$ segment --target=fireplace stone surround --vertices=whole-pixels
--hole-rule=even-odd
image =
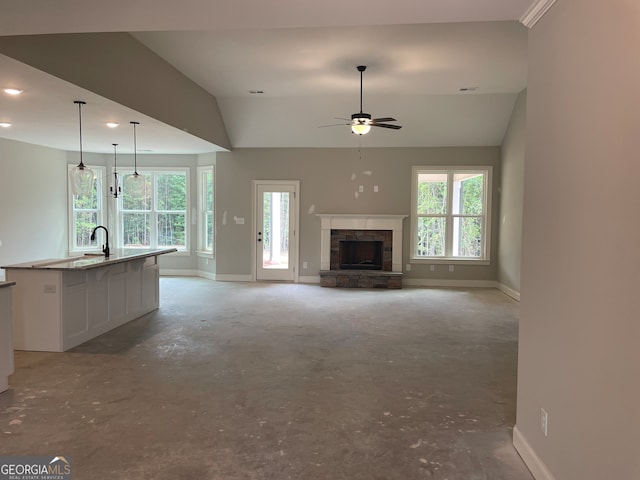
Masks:
[[[321,221],[321,265],[320,274],[321,286],[334,287],[365,288],[402,288],[402,245],[403,221],[408,215],[335,214],[319,214]],[[339,244],[341,240],[383,241],[382,270],[340,269],[339,252]]]

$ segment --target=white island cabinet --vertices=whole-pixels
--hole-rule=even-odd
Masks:
[[[0,282],[0,393],[8,389],[8,377],[14,372],[14,361],[12,339],[12,327],[11,288],[15,282]]]
[[[17,350],[60,352],[65,351],[158,308],[159,304],[159,278],[158,255],[175,252],[176,248],[155,250],[114,250],[110,257],[98,256],[85,256],[30,262],[2,267],[6,270],[6,279],[17,283],[12,289],[13,311],[13,347]]]

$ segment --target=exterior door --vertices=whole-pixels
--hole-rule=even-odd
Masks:
[[[259,281],[267,281],[272,280],[297,282],[298,278],[297,266],[298,246],[297,226],[298,222],[298,181],[255,181],[255,245],[255,279]]]

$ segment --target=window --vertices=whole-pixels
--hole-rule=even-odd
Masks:
[[[143,192],[139,195],[135,195],[131,192],[127,191],[126,176],[134,172],[121,172],[124,182],[119,212],[119,227],[121,243],[124,248],[148,248],[173,247],[183,251],[188,250],[188,169],[177,169],[150,171],[138,169],[138,173],[143,177]]]
[[[94,173],[94,188],[92,194],[73,195],[71,187],[71,172],[75,165],[68,165],[69,219],[69,251],[77,251],[90,250],[98,248],[97,240],[90,241],[91,233],[96,226],[100,225],[104,225],[103,191],[102,180],[105,176],[105,167],[90,166]]]
[[[440,167],[414,167],[412,178],[413,191],[412,220],[412,260],[489,260],[490,190],[492,167],[471,168],[467,167],[444,168]]]
[[[198,237],[198,251],[207,254],[213,254],[214,248],[214,167],[212,166],[198,168]]]

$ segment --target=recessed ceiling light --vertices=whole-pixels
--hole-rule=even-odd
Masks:
[[[24,90],[12,88],[6,88],[5,87],[4,92],[10,95],[18,95],[24,92],[22,91]]]
[[[4,122],[0,122],[0,127],[5,128],[9,128],[11,125],[11,123]]]
[[[115,128],[119,126],[119,123],[111,122],[107,122],[106,125],[107,126],[110,128]]]

